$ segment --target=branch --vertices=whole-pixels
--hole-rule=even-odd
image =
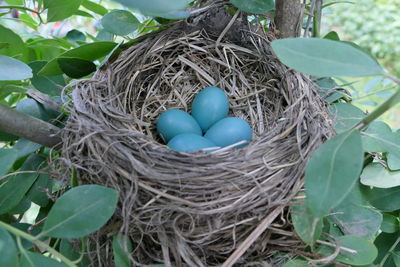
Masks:
[[[18,136],[47,147],[56,147],[60,145],[62,141],[60,135],[61,129],[53,125],[38,119],[25,114],[19,112],[7,106],[0,104],[0,131],[2,131]]]
[[[283,38],[298,37],[300,36],[302,16],[303,14],[303,9],[300,0],[276,0],[276,9],[275,24],[279,33],[279,38]]]

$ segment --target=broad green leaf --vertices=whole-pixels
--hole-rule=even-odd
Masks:
[[[14,241],[10,234],[5,230],[1,228],[0,229],[0,256],[1,254],[0,261],[0,266],[18,266],[17,249]]]
[[[400,171],[390,171],[385,168],[382,164],[374,162],[366,166],[363,171],[361,175],[361,183],[367,186],[372,186],[378,188],[390,188],[400,186]]]
[[[378,254],[378,251],[374,244],[367,239],[357,236],[347,235],[338,238],[338,243],[343,247],[357,251],[357,253],[353,254],[348,252],[342,251],[339,254],[335,259],[335,260],[346,264],[350,264],[352,266],[362,266],[367,265],[373,263],[376,258]],[[325,247],[322,254],[330,255],[333,253],[334,249],[330,247]]]
[[[34,236],[40,232],[40,227],[33,227],[32,224],[24,223],[11,223],[11,227],[12,226],[22,231]],[[27,250],[33,248],[33,244],[29,241],[25,239],[22,239],[22,247]],[[16,239],[14,235],[13,238],[16,242]]]
[[[67,57],[63,58],[59,57],[57,61],[61,70],[68,76],[72,78],[80,78],[90,74],[91,73],[95,71],[96,71],[96,66],[93,62],[86,60],[78,58],[69,58]]]
[[[83,0],[82,4],[81,5],[87,9],[93,12],[103,16],[108,13],[108,10],[104,7],[101,5],[91,1],[87,0]]]
[[[108,32],[103,29],[99,31],[96,37],[98,40],[105,41],[112,41],[114,37],[114,35],[113,34]]]
[[[32,71],[30,67],[24,63],[16,59],[6,56],[0,55],[0,70],[1,68],[0,76],[0,80],[22,80],[27,79],[32,77]]]
[[[84,42],[86,40],[86,36],[80,31],[74,29],[70,31],[66,34],[67,39],[70,41],[80,41]]]
[[[381,226],[381,230],[386,233],[394,233],[399,231],[400,229],[399,218],[389,214],[384,213],[383,216],[383,220]]]
[[[400,186],[396,187],[390,188],[376,188],[364,187],[363,186],[362,191],[364,195],[371,205],[380,210],[385,211],[389,211],[387,212],[394,211],[400,209]]]
[[[347,96],[347,94],[338,90],[336,90],[333,92],[329,91],[333,88],[339,88],[339,87],[335,81],[331,78],[320,78],[315,81],[315,82],[321,90],[320,94],[328,103],[332,103],[346,96]],[[326,93],[330,92],[329,93],[329,94]]]
[[[363,165],[363,152],[360,134],[356,131],[349,131],[338,135],[329,140],[318,148],[313,154],[307,165],[305,175],[305,185],[307,196],[306,201],[309,208],[316,217],[321,217],[327,214],[334,208],[343,201],[357,181]]]
[[[358,108],[353,105],[345,103],[338,103],[334,104],[329,107],[330,112],[332,115],[335,122],[335,130],[339,133],[345,132],[353,127],[362,120],[365,116],[364,112]]]
[[[105,224],[112,216],[116,207],[118,199],[118,194],[116,190],[96,185],[83,185],[85,186],[74,187],[61,196],[55,203],[48,214],[47,219],[44,225],[41,235],[62,238],[79,238],[87,235],[97,230]]]
[[[93,43],[89,43],[63,53],[58,57],[61,58],[77,58],[90,61],[93,61],[107,55],[117,44],[113,42],[95,42]],[[58,58],[56,58],[47,63],[43,68],[43,69],[39,71],[38,75],[47,76],[51,76],[63,74],[63,72],[60,67],[58,63]]]
[[[373,144],[374,146],[366,147],[369,148],[373,148],[380,151],[377,152],[389,152],[396,156],[396,157],[400,157],[400,136],[398,133],[394,133],[390,131],[380,129],[380,131],[368,132],[368,128],[367,131],[362,133],[364,138],[363,142],[369,145]]]
[[[20,158],[25,156],[36,151],[42,147],[41,145],[30,141],[26,139],[20,138],[17,142],[13,147],[14,149],[18,150],[19,154],[18,153],[18,158]]]
[[[337,32],[335,31],[331,31],[322,38],[327,39],[328,39],[336,41],[340,41],[340,38]]]
[[[35,253],[28,251],[24,251],[21,255],[20,267],[67,267],[67,265],[50,258],[42,255],[42,254]]]
[[[0,24],[0,42],[11,44],[8,46],[4,47],[0,49],[0,55],[3,55],[15,58],[22,61],[26,62],[28,58],[28,51],[25,44],[19,35],[18,35],[11,30],[5,27]],[[1,69],[4,70],[4,68]]]
[[[61,88],[65,86],[65,82],[63,77],[62,75],[54,76],[38,76],[37,74],[47,63],[47,61],[34,61],[29,64],[33,71],[33,77],[31,80],[33,86],[38,90],[46,94],[51,95],[60,95],[61,93]]]
[[[82,1],[83,0],[56,0],[58,1],[50,0],[44,0],[44,8],[48,9],[47,17],[47,21],[49,22],[53,22],[62,20],[69,17],[75,13],[78,9]]]
[[[322,219],[314,217],[312,213],[309,210],[307,206],[304,203],[300,205],[293,205],[290,212],[293,225],[298,236],[308,245],[312,246],[316,240],[320,237],[322,231],[323,223]]]
[[[91,14],[87,12],[81,10],[77,10],[74,14],[74,15],[86,17],[90,18],[94,18],[95,17]]]
[[[367,238],[370,238],[376,235],[380,228],[382,221],[382,214],[368,205],[367,201],[362,194],[360,189],[361,185],[357,183],[349,194],[342,203],[339,204],[332,212],[328,219],[337,225],[345,235],[354,235]]]
[[[274,0],[245,0],[247,1],[239,0],[230,0],[231,3],[238,8],[246,12],[256,14],[261,14],[271,10],[275,8],[275,4]]]
[[[283,265],[282,267],[310,267],[310,266],[306,261],[299,259],[295,259],[291,260]]]
[[[398,251],[400,250],[400,243],[398,243],[395,247],[394,245],[398,240],[399,236],[398,234],[394,234],[382,233],[375,239],[374,243],[375,245],[378,249],[378,255],[374,262],[376,264],[380,266],[378,267],[394,267],[395,263],[392,256],[393,252]],[[383,262],[384,258],[386,258],[384,264]]]
[[[124,235],[120,235],[116,234],[115,236],[114,234],[112,245],[114,257],[115,266],[118,267],[128,267],[132,266],[132,263],[130,262],[129,255],[132,251],[132,244],[129,238],[130,237],[128,237]]]
[[[387,162],[389,169],[394,170],[400,170],[400,157],[399,157],[394,154],[389,152],[387,155]]]
[[[31,201],[25,195],[20,202],[10,210],[7,212],[10,214],[22,214],[26,212],[31,206]]]
[[[1,176],[7,173],[9,169],[13,166],[14,162],[17,160],[18,156],[18,150],[13,149],[1,148],[0,149],[0,176]],[[1,179],[0,181],[1,183]]]
[[[145,1],[141,0],[113,0],[120,3],[127,7],[135,10],[139,10],[142,14],[150,16],[167,18],[171,19],[184,18],[189,16],[191,13],[184,11],[188,6],[191,1],[189,0],[167,0],[169,1],[161,0],[149,0]]]
[[[131,12],[124,10],[113,10],[104,16],[101,20],[101,22],[105,30],[111,33],[118,35],[124,36],[135,31],[140,23],[137,19]]]
[[[383,74],[383,70],[377,62],[373,58],[348,44],[342,42],[325,39],[309,38],[289,38],[272,41],[271,46],[281,62],[293,69],[311,75],[319,77],[356,76],[362,76],[379,75]]]
[[[400,249],[396,251],[393,251],[392,254],[392,258],[394,263],[396,267],[400,267]]]
[[[0,187],[0,196],[2,196],[0,199],[0,214],[4,214],[16,206],[22,200],[29,189],[36,180],[39,174],[35,173],[22,173],[14,176],[8,177],[5,181]],[[25,161],[21,168],[22,171],[33,170],[33,171],[37,170],[44,160],[42,156],[36,155],[32,155]]]
[[[378,136],[376,137],[391,135],[392,131],[390,127],[386,123],[379,121],[373,121],[368,127],[364,133],[365,133],[369,135]],[[364,150],[368,152],[386,152],[386,148],[384,144],[375,138],[374,138],[367,136],[362,136],[362,139]]]
[[[30,98],[26,98],[18,102],[16,106],[16,110],[36,118],[46,121],[49,119],[45,109],[44,109],[43,105],[42,105],[35,100]]]

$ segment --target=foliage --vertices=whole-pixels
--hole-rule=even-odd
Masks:
[[[325,143],[314,154],[308,164],[305,176],[305,201],[291,206],[291,217],[297,234],[309,247],[309,252],[323,257],[334,253],[331,243],[337,243],[342,247],[334,261],[356,266],[360,265],[399,266],[400,156],[400,133],[384,123],[373,121],[400,101],[399,80],[386,73],[374,59],[355,44],[341,41],[336,32],[332,32],[324,38],[274,40],[272,47],[281,61],[293,69],[312,75],[329,105],[338,135]],[[175,19],[190,16],[187,8],[194,1],[182,0],[170,0],[167,5],[161,0],[136,1],[120,0],[104,5],[94,0],[25,1],[5,0],[9,6],[4,6],[0,18],[0,103],[37,118],[61,127],[68,115],[61,107],[58,111],[25,96],[28,89],[35,89],[60,102],[61,88],[75,79],[89,76],[107,60],[114,57],[144,34],[162,29]],[[70,183],[51,177],[46,163],[50,154],[49,149],[5,132],[0,132],[0,213],[0,266],[30,265],[47,266],[86,266],[85,246],[73,246],[70,239],[84,243],[86,237],[107,223],[117,207],[118,191],[96,185],[77,186],[75,169]],[[400,53],[398,35],[394,34],[397,21],[390,22],[398,9],[371,8],[372,1],[365,0],[354,5],[356,9],[344,8],[339,10],[337,18],[341,23],[345,17],[346,36],[351,36],[374,55],[397,67],[392,57]],[[343,88],[352,88],[351,83],[337,84],[346,76],[358,76],[379,75],[376,79],[383,81],[394,80],[390,84],[392,93],[385,97],[386,101],[369,115],[353,105],[351,97]],[[115,235],[112,244],[116,266],[131,266],[128,253],[132,251],[132,240],[122,235]],[[274,8],[273,1],[246,1],[230,0],[234,6],[250,13],[263,13]],[[31,206],[40,210],[26,225],[21,219]],[[72,30],[73,20],[80,18],[95,26]],[[378,82],[368,85],[366,92],[386,89],[387,84]],[[299,257],[285,264],[285,266],[308,266],[306,260]],[[10,22],[19,25],[20,32],[7,26]],[[398,2],[381,1],[390,6],[400,6]],[[373,32],[375,42],[370,42],[366,36]],[[51,34],[41,34],[50,24]],[[63,30],[62,25],[70,25],[69,30]]]

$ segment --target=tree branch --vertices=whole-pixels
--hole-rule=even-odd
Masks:
[[[299,37],[300,35],[303,10],[300,0],[276,0],[276,9],[275,24],[279,33],[279,38]]]
[[[33,117],[26,115],[15,110],[7,106],[0,104],[0,131],[2,131],[18,136],[47,147],[56,148],[60,145],[62,141],[60,135],[61,129],[53,125]]]

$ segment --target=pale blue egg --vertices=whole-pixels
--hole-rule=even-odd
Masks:
[[[197,121],[204,132],[208,130],[213,124],[227,116],[229,111],[229,104],[227,96],[224,91],[217,87],[209,87],[200,91],[196,96],[193,101],[192,106],[192,115]]]
[[[162,113],[159,118],[157,122],[157,130],[158,132],[165,142],[167,142],[177,135],[184,133],[191,133],[199,135],[203,135],[201,129],[197,122],[191,115],[186,112],[179,110],[171,109],[173,110],[168,110]]]
[[[237,148],[245,146],[248,142],[250,142],[252,138],[252,130],[248,123],[242,119],[235,117],[229,117],[221,120],[214,124],[206,133],[204,137],[212,141],[218,146],[223,147],[228,146],[234,144],[243,140],[247,141],[247,143],[240,145],[236,146]]]
[[[207,148],[216,147],[217,147],[213,142],[199,135],[195,134],[185,133],[186,134],[181,134],[176,136],[169,141],[167,145],[168,145],[168,147],[174,150],[182,152],[189,152]]]

